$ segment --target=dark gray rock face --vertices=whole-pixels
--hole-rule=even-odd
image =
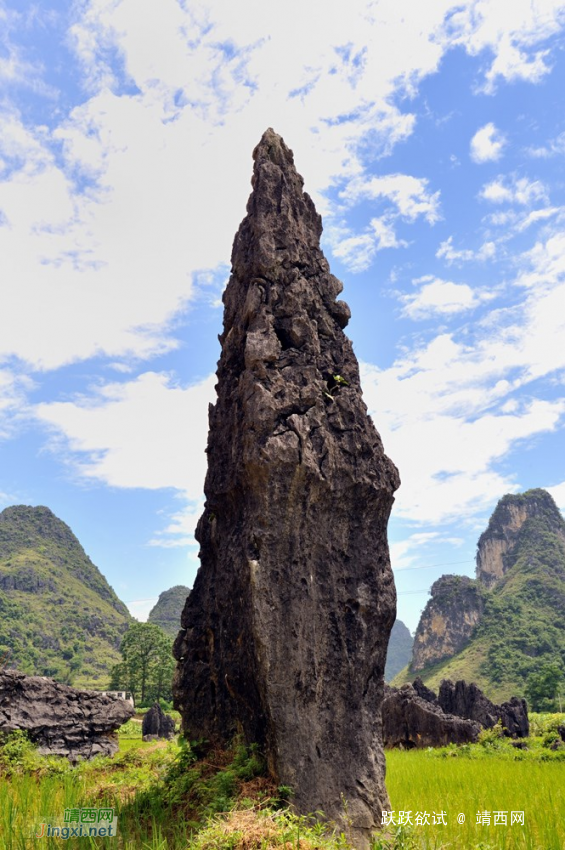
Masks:
[[[153,739],[174,737],[175,731],[174,719],[164,713],[157,701],[144,716],[142,724],[142,735],[144,739],[149,735]]]
[[[112,733],[133,715],[134,709],[128,702],[91,691],[80,691],[45,677],[30,676],[11,670],[0,671],[0,736],[19,729],[27,731],[31,740],[38,746],[40,753],[48,755],[61,755],[75,761],[77,757],[90,758],[98,754],[112,755],[118,750],[118,744]]]
[[[419,696],[414,687],[408,684],[399,689],[386,686],[383,707],[383,737],[385,746],[391,748],[417,748],[446,746],[451,743],[460,744],[476,742],[482,727],[478,722],[461,718],[454,715],[445,713],[439,705]]]
[[[513,696],[511,700],[498,705],[492,703],[484,694],[476,684],[460,680],[455,683],[449,680],[443,680],[440,685],[437,703],[444,711],[461,717],[479,722],[483,728],[492,728],[500,719],[508,737],[527,737],[529,733],[529,724],[526,701]]]
[[[324,811],[329,818],[341,820],[345,800],[361,848],[387,805],[381,731],[381,709],[386,648],[395,613],[395,589],[388,555],[387,522],[399,478],[366,411],[361,394],[358,365],[350,342],[342,331],[350,317],[346,303],[335,300],[341,289],[320,248],[321,220],[294,166],[292,153],[271,129],[266,132],[254,152],[253,190],[233,247],[231,277],[224,295],[225,311],[216,405],[211,407],[205,509],[197,528],[201,566],[186,605],[174,650],[178,662],[174,697],[189,736],[225,743],[238,731],[264,748],[272,777],[293,788],[298,812]]]
[[[412,684],[412,685],[418,696],[428,702],[436,704],[437,703],[437,699],[436,695],[433,690],[432,690],[425,685],[420,677],[417,677]]]

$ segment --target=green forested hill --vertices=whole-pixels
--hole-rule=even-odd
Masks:
[[[147,621],[158,625],[171,637],[176,638],[180,628],[180,617],[186,601],[186,599],[190,592],[190,588],[180,585],[171,588],[161,593],[156,604],[150,612]]]
[[[132,619],[127,609],[86,554],[70,528],[45,507],[13,506],[0,512],[0,654],[10,649],[9,665],[31,674],[52,676],[57,680],[83,686],[104,687],[107,683],[111,667],[120,660],[119,647],[123,633]]]
[[[523,696],[528,675],[539,671],[544,664],[556,661],[565,667],[565,523],[551,496],[545,491],[536,488],[523,494],[506,496],[499,502],[487,529],[480,540],[478,566],[478,575],[486,574],[495,561],[502,565],[502,575],[491,581],[490,590],[483,587],[484,611],[467,645],[452,657],[418,671],[425,684],[437,688],[442,678],[474,680],[491,699],[500,700],[515,695]],[[415,674],[408,667],[394,679],[394,684],[412,680]],[[499,541],[507,540],[506,548],[500,548]],[[509,529],[510,517],[514,517],[513,526]]]

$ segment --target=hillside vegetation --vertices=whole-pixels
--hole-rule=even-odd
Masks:
[[[119,648],[122,637],[132,619],[125,605],[120,601],[99,570],[92,562],[69,527],[45,507],[13,506],[0,512],[0,656],[6,651],[10,652],[8,664],[30,674],[51,676],[59,681],[83,687],[104,687],[107,683],[111,667],[120,660]]]
[[[155,624],[161,627],[166,634],[175,639],[180,629],[180,617],[186,601],[186,599],[190,592],[190,588],[182,585],[177,585],[165,591],[160,594],[157,602],[150,612],[148,618],[148,622]]]
[[[481,585],[481,595],[485,605],[482,614],[466,646],[451,657],[417,671],[428,686],[437,688],[442,678],[473,680],[496,702],[514,695],[524,695],[528,676],[547,664],[554,663],[565,667],[565,523],[551,496],[546,491],[535,489],[522,494],[506,496],[500,501],[480,542],[484,547],[486,534],[495,542],[508,539],[509,543],[499,552],[502,574],[488,590]],[[510,510],[523,512],[521,524],[509,536],[503,522]],[[397,676],[393,683],[400,684],[414,679],[414,671],[408,667]]]
[[[412,651],[413,641],[412,635],[407,627],[402,621],[397,619],[394,624],[392,629],[388,646],[384,678],[388,682],[402,670],[410,660]]]

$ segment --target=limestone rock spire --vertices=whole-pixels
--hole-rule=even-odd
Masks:
[[[321,221],[282,138],[269,128],[254,151],[253,190],[232,249],[232,273],[224,295],[224,327],[215,406],[211,406],[205,510],[197,526],[201,565],[181,619],[183,628],[174,644],[178,664],[175,686],[176,702],[191,737],[227,742],[238,732],[264,749],[273,778],[293,788],[295,807],[302,812],[321,810],[331,819],[342,818],[344,800],[361,848],[387,805],[380,716],[387,643],[395,615],[395,592],[387,544],[387,522],[399,479],[362,400],[357,360],[343,330],[350,316],[347,304],[336,299],[342,288],[320,249]]]

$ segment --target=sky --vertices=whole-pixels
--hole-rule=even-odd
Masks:
[[[546,487],[565,510],[565,109],[565,2],[555,0],[442,0],[349,0],[347,6],[300,0],[277,3],[253,0],[101,0],[0,2],[0,508],[14,504],[46,505],[72,527],[85,549],[135,616],[143,620],[161,592],[175,584],[191,585],[199,563],[193,531],[202,507],[208,403],[213,401],[222,317],[221,293],[229,276],[230,247],[249,196],[253,148],[269,125],[283,136],[324,221],[322,246],[353,313],[347,330],[360,363],[365,402],[402,479],[388,529],[398,593],[398,616],[414,631],[434,580],[446,572],[474,576],[476,543],[499,497],[534,487]]]

